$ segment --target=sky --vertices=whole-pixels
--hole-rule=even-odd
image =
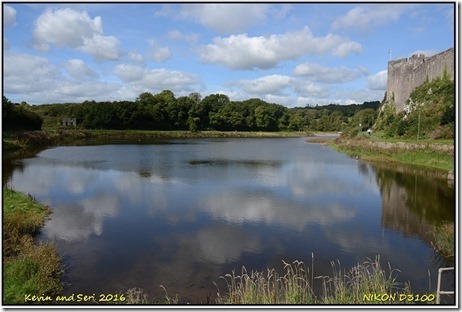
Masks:
[[[430,56],[455,46],[455,3],[183,3],[25,3],[3,2],[3,93],[10,101],[18,103],[25,101],[30,104],[61,103],[77,103],[85,101],[133,101],[143,92],[158,93],[164,90],[171,90],[177,98],[197,91],[203,98],[210,94],[226,94],[233,102],[256,98],[290,107],[300,107],[332,104],[360,104],[366,101],[382,101],[386,88],[388,61],[409,57],[416,53]]]

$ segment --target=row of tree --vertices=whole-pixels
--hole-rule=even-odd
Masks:
[[[76,120],[79,128],[88,129],[118,129],[163,130],[188,130],[192,131],[209,130],[232,131],[341,131],[346,135],[353,136],[370,128],[377,131],[381,131],[390,136],[445,138],[453,138],[455,126],[455,94],[454,83],[448,75],[439,78],[432,81],[427,81],[411,93],[412,102],[408,100],[408,111],[396,114],[394,103],[388,103],[384,98],[382,104],[378,101],[347,105],[332,104],[325,106],[290,108],[276,104],[272,104],[256,98],[240,101],[232,101],[224,94],[211,94],[202,99],[199,93],[192,93],[188,96],[177,97],[168,89],[154,95],[147,92],[140,94],[135,101],[100,102],[90,101],[79,103],[34,105],[30,107],[27,103],[13,104],[4,96],[2,108],[2,130],[41,130],[42,123],[47,127],[56,127],[65,119],[71,118]]]
[[[359,111],[366,109],[370,114],[375,116],[380,102],[367,102],[361,105],[332,105],[289,109],[281,105],[268,103],[260,99],[255,98],[242,101],[232,101],[224,94],[211,94],[202,99],[199,93],[192,93],[188,96],[176,97],[169,89],[154,95],[147,92],[140,94],[135,101],[97,102],[89,101],[79,104],[72,103],[66,104],[51,104],[31,106],[31,110],[39,114],[44,120],[47,126],[54,127],[64,118],[76,118],[79,126],[86,129],[138,129],[161,130],[188,130],[192,131],[209,130],[232,131],[279,131],[283,130],[300,131],[308,130],[315,131],[341,131],[347,127]],[[368,123],[364,118],[365,127],[372,126],[373,116]]]

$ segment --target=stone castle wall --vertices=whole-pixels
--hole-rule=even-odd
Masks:
[[[444,69],[446,67],[449,75],[454,79],[454,47],[430,57],[426,57],[422,54],[418,55],[414,55],[411,57],[388,62],[387,96],[387,100],[395,103],[396,111],[401,113],[404,109],[404,104],[413,90],[424,83],[427,77],[431,82],[431,80],[443,75]]]

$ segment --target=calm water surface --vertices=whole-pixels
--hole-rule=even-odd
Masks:
[[[204,302],[208,293],[216,294],[215,282],[221,287],[225,282],[218,277],[244,266],[249,270],[264,270],[268,267],[282,269],[282,261],[301,260],[310,265],[314,254],[315,276],[332,274],[330,261],[338,259],[343,267],[347,268],[380,254],[383,266],[400,269],[398,281],[410,281],[414,291],[423,293],[436,286],[436,269],[445,263],[431,248],[430,226],[442,221],[454,221],[454,187],[426,172],[395,165],[391,168],[359,161],[320,145],[305,143],[303,138],[285,139],[193,139],[161,140],[148,144],[128,144],[58,147],[42,151],[36,157],[20,160],[10,176],[8,184],[16,190],[30,194],[54,209],[39,238],[54,241],[65,262],[65,293],[92,294],[122,292],[138,286],[153,296],[162,296],[161,284],[172,295],[194,302]]]

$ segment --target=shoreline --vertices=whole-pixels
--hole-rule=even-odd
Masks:
[[[7,132],[2,132],[3,151],[12,154],[21,154],[28,150],[34,150],[63,145],[78,145],[84,143],[88,140],[141,140],[179,138],[275,138],[300,137],[311,136],[310,132],[291,131],[269,132],[258,132],[254,131],[250,132],[240,131],[199,131],[195,132],[183,130],[162,131],[156,130],[84,130],[73,129],[71,130],[60,129],[49,129],[51,130]]]
[[[331,134],[320,135],[312,133],[301,133],[300,136],[295,136],[294,133],[262,133],[258,132],[250,133],[234,132],[226,133],[211,131],[213,132],[190,133],[191,137],[205,138],[206,137],[213,137],[217,138],[224,137],[232,138],[237,137],[298,137],[310,136],[312,138],[326,139],[329,142],[320,143],[329,146],[333,149],[332,145],[338,144],[342,139],[337,141],[331,138],[327,139]],[[171,132],[157,131],[152,132],[140,131],[130,131],[130,133],[125,133],[124,139],[129,140],[134,139],[134,136],[142,136],[149,139],[164,138],[183,138],[179,135],[183,133],[177,131]],[[91,137],[86,137],[84,132],[76,131],[72,137],[62,138],[62,141],[58,141],[57,145],[62,144],[73,144],[78,143],[78,139],[91,139]],[[104,135],[106,136],[95,136],[94,139],[99,140],[109,140],[126,131],[97,131],[92,134]],[[31,138],[30,142],[34,142],[33,139],[40,138],[40,135],[46,135],[46,133],[36,134],[35,135],[31,134],[23,134],[25,138]],[[4,213],[7,206],[11,206],[5,200],[3,204]],[[27,195],[23,195],[25,200],[29,199],[31,203],[34,202],[33,198],[27,198]],[[361,156],[362,159],[368,160],[366,156]],[[51,137],[49,142],[53,142],[53,137]],[[50,146],[41,146],[41,148],[46,148]],[[363,143],[369,141],[366,138]],[[4,187],[3,191],[4,195],[6,191]],[[369,159],[373,161],[378,161],[375,159]],[[389,162],[389,161],[380,160],[380,161]],[[56,132],[62,134],[64,132]],[[351,143],[349,147],[353,146]]]
[[[63,290],[62,275],[64,270],[61,257],[58,253],[54,244],[50,242],[40,243],[35,242],[35,236],[42,228],[52,212],[50,208],[36,201],[33,197],[11,189],[3,188],[3,238],[2,242],[3,262],[3,304],[9,305],[27,303],[27,295],[57,295]]]
[[[90,142],[119,141],[119,142],[135,140],[142,142],[149,142],[149,140],[165,139],[198,138],[287,138],[306,137],[305,143],[317,143],[325,145],[335,150],[367,161],[393,163],[399,163],[427,168],[445,172],[450,180],[454,180],[454,174],[455,150],[454,145],[436,141],[418,142],[389,142],[381,140],[372,140],[368,138],[344,138],[337,132],[302,132],[298,131],[272,132],[219,131],[199,131],[195,132],[179,130],[168,131],[148,130],[77,130],[52,129],[48,130],[13,132],[2,132],[3,154],[3,160],[11,158],[29,157],[47,148],[66,145],[84,145]]]
[[[397,142],[373,141],[367,138],[339,138],[325,143],[330,147],[335,150],[366,161],[392,163],[397,163],[431,169],[437,171],[444,172],[449,180],[454,180],[455,152],[454,145],[437,142],[426,142],[422,143],[412,142]]]

